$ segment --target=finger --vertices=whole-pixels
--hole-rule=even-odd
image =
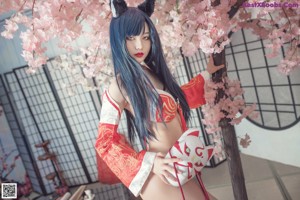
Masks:
[[[166,178],[164,177],[166,176],[161,175],[159,176],[164,183],[170,185]]]
[[[165,155],[163,153],[159,152],[156,154],[158,157],[165,157]]]
[[[179,174],[183,174],[185,172],[177,167],[176,168],[176,172],[175,169],[173,166],[167,165],[166,165],[164,169],[165,170],[171,173],[175,172]]]
[[[164,170],[170,172],[171,173],[175,172],[175,171],[174,167],[168,164],[169,165],[165,165],[164,168]]]
[[[178,162],[179,162],[183,161],[179,158],[165,158],[163,162],[166,164]]]
[[[223,64],[218,66],[213,67],[212,72],[213,73],[214,73],[221,69],[226,65]]]
[[[177,172],[179,174],[185,173],[184,172],[184,171],[179,169],[177,165],[176,168],[176,172],[175,170],[175,166],[171,164],[167,164],[164,166],[164,170],[166,170],[170,172],[170,173]]]
[[[163,159],[164,157],[165,156],[161,153],[158,153],[157,152],[156,157],[159,158]]]
[[[177,181],[177,178],[167,171],[164,171],[163,175],[167,178],[173,181]]]
[[[184,172],[184,170],[182,170],[177,167],[176,166],[176,170],[178,174],[183,174]]]
[[[223,64],[215,67],[219,68],[217,69],[220,69],[226,66]]]
[[[211,55],[209,55],[209,61],[212,63],[214,63],[213,58],[213,56]]]
[[[209,71],[211,71],[208,73],[212,74],[223,68],[225,65],[223,64],[221,65],[212,67]]]

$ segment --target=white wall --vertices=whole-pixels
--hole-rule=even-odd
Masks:
[[[252,141],[248,148],[240,148],[241,152],[250,155],[291,165],[300,167],[300,155],[299,157],[300,147],[299,143],[300,141],[300,123],[299,123],[288,129],[280,131],[274,131],[263,129],[253,124],[247,120],[243,120],[240,124],[235,126],[237,136],[242,137],[247,133],[250,137]]]

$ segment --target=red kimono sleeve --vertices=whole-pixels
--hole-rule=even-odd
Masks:
[[[111,170],[135,196],[138,196],[146,180],[151,172],[156,153],[150,152],[145,151],[137,152],[127,143],[125,139],[121,134],[117,133],[118,126],[121,115],[121,111],[118,105],[109,95],[108,91],[105,91],[103,96],[102,107],[98,129],[98,136],[96,140],[95,147],[97,153],[100,157],[107,165]]]
[[[204,92],[205,79],[206,81],[209,77],[209,76],[208,72],[204,71],[195,77],[191,79],[188,83],[181,86],[181,88],[184,93],[189,106],[192,109],[197,108],[205,104],[206,102],[204,97],[205,91]]]

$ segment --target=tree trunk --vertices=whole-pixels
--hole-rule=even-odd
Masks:
[[[227,158],[227,161],[231,178],[232,186],[235,200],[248,200],[245,184],[245,181],[241,162],[238,145],[236,134],[233,126],[229,123],[231,119],[223,118],[219,124],[222,130],[222,134],[224,142],[224,147]],[[212,78],[214,82],[221,82],[223,77],[227,77],[227,73],[226,68],[224,68],[213,74]],[[215,65],[220,65],[225,63],[225,49],[220,54],[216,54],[213,56]],[[219,90],[217,95],[216,102],[218,102],[222,97],[226,96],[223,90]]]
[[[235,131],[233,126],[229,124],[229,120],[227,119],[222,119],[220,123],[220,125],[222,129],[222,133],[224,141],[224,146],[227,157],[227,161],[230,175],[231,175],[231,179],[233,192],[235,200],[246,200],[248,199],[245,185],[245,181],[241,162]]]

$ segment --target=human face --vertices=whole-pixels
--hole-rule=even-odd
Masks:
[[[128,36],[126,39],[126,46],[129,53],[131,57],[135,59],[138,63],[142,63],[149,53],[151,46],[150,36],[149,29],[148,25],[145,23],[144,31],[142,31],[139,35],[133,36]]]

